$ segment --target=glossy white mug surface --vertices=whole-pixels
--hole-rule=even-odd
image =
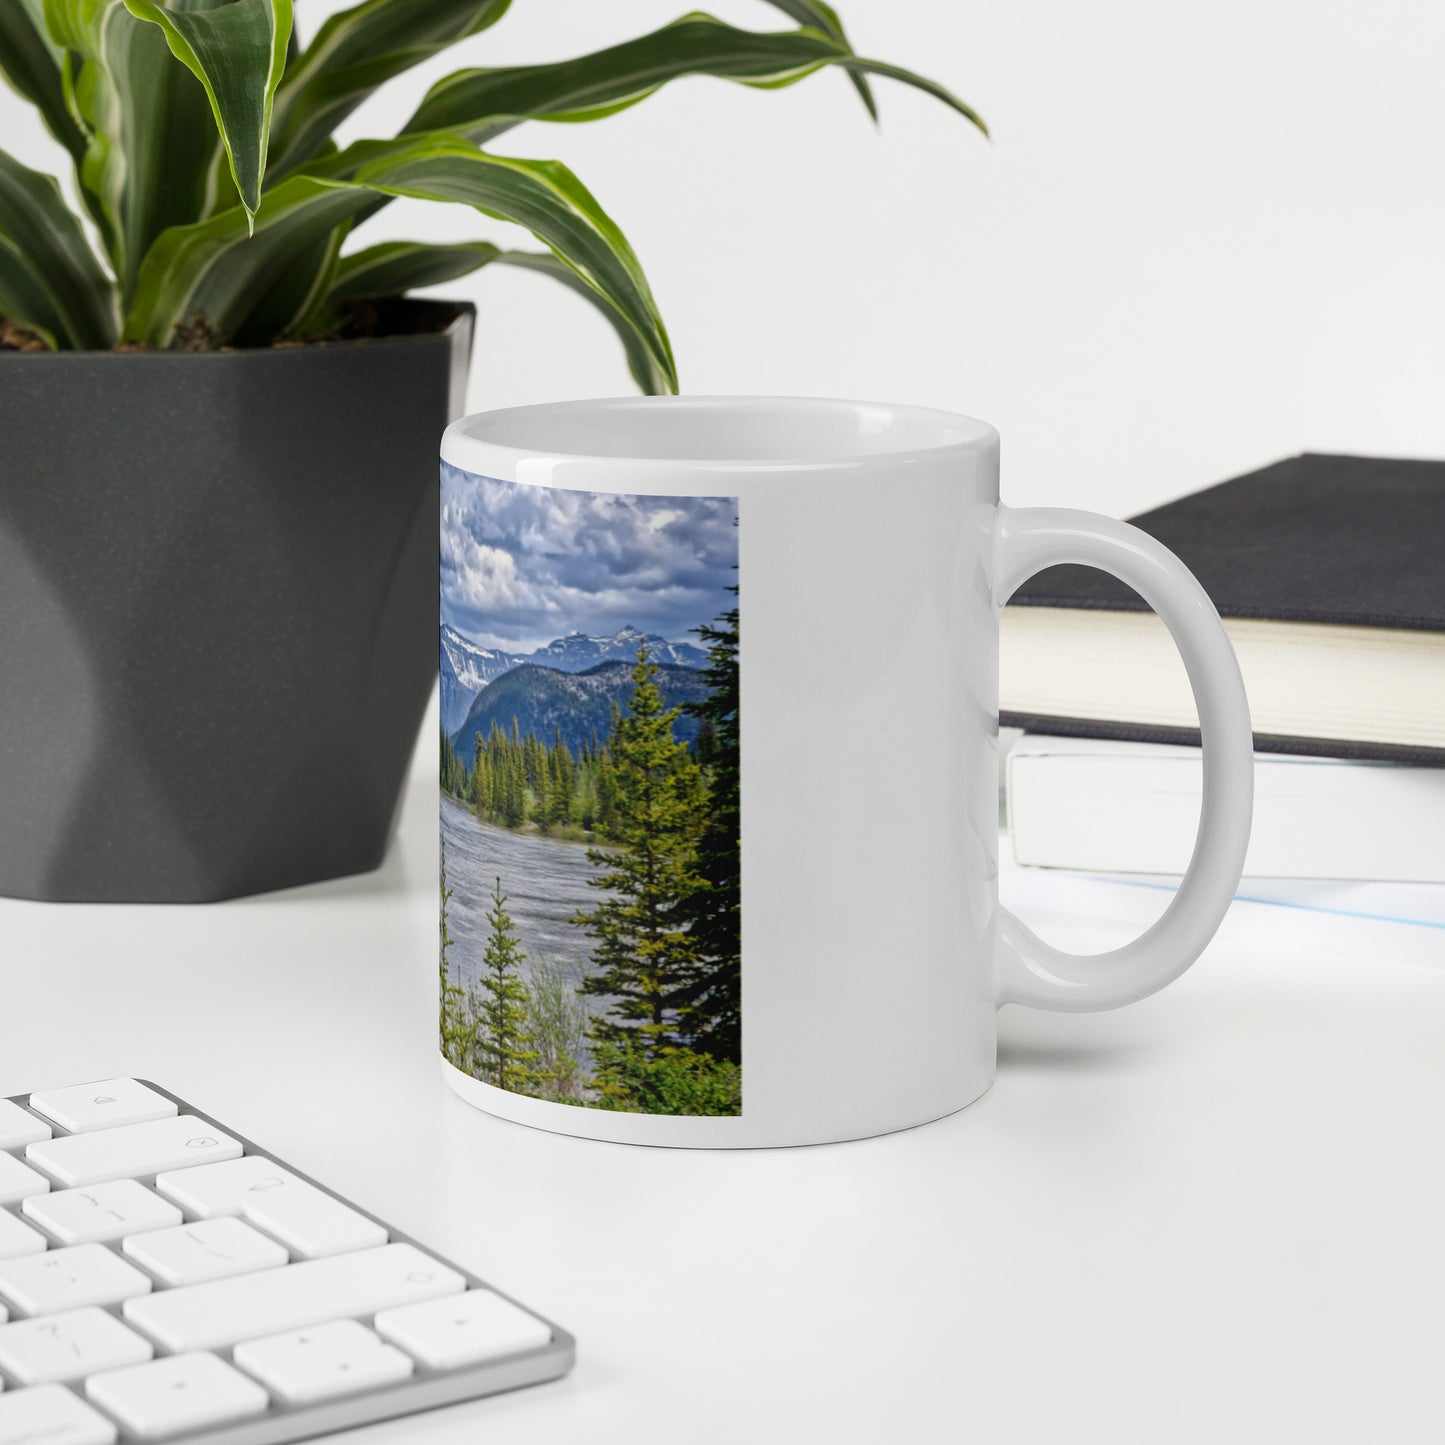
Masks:
[[[1132,526],[1075,509],[1010,509],[999,500],[999,434],[987,423],[930,409],[837,401],[689,397],[621,399],[523,407],[475,415],[452,424],[442,441],[445,574],[449,506],[481,536],[489,524],[479,496],[515,498],[545,518],[549,495],[563,512],[611,496],[654,517],[691,516],[704,499],[735,499],[740,623],[742,1109],[726,1116],[623,1112],[528,1096],[444,1067],[462,1097],[508,1119],[591,1138],[672,1146],[774,1146],[850,1139],[908,1127],[951,1113],[978,1098],[994,1081],[997,1008],[1011,1002],[1060,1011],[1110,1008],[1141,998],[1175,979],[1205,948],[1226,911],[1242,871],[1253,794],[1250,720],[1239,669],[1211,602],[1181,562]],[[1140,593],[1167,623],[1187,666],[1201,720],[1206,795],[1192,865],[1165,915],[1139,939],[1108,954],[1080,958],[1052,948],[999,906],[997,885],[998,659],[1000,609],[1026,577],[1057,563],[1082,563],[1114,573]],[[490,620],[471,613],[480,636]]]

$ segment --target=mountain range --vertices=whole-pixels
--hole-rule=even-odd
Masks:
[[[514,721],[521,736],[533,733],[549,746],[558,733],[574,755],[593,738],[605,740],[609,733],[613,704],[624,708],[633,691],[631,661],[613,660],[573,673],[524,661],[481,689],[452,738],[458,754],[470,764],[478,734],[485,740],[494,723],[510,734]],[[702,701],[710,691],[698,669],[659,662],[655,679],[667,707]],[[679,741],[692,742],[698,734],[699,720],[684,713],[673,725],[673,734]]]
[[[575,631],[527,654],[479,647],[446,623],[441,625],[440,639],[441,719],[443,729],[451,736],[460,729],[479,694],[497,679],[527,664],[570,674],[580,674],[606,662],[625,661],[630,667],[640,646],[645,646],[651,659],[659,665],[692,670],[706,666],[707,652],[689,642],[672,642],[629,626],[610,636],[592,636]]]

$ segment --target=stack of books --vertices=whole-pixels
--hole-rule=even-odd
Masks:
[[[1246,877],[1445,883],[1445,462],[1302,454],[1131,519],[1181,557],[1215,602],[1240,658],[1256,733],[1256,811]],[[1008,759],[1008,812],[1015,858],[1021,864],[1108,872],[1179,873],[1187,862],[1199,809],[1201,774],[1193,703],[1182,664],[1163,625],[1123,583],[1091,569],[1061,566],[1030,580],[1005,610],[1001,667],[1002,724],[1026,730]]]

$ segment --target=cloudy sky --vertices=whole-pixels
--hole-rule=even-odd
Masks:
[[[668,498],[558,490],[477,477],[442,463],[441,590],[442,618],[479,645],[526,653],[572,631],[608,636],[629,625],[672,641],[689,640],[690,629],[735,605],[726,589],[737,583],[737,501],[733,498],[695,497]]]

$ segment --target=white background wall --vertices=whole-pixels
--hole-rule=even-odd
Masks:
[[[1408,0],[1219,0],[1205,8],[1140,0],[837,0],[858,50],[931,73],[970,100],[992,124],[992,144],[928,98],[880,81],[882,130],[874,131],[841,74],[823,74],[780,94],[691,79],[618,118],[585,127],[533,125],[504,137],[497,149],[566,160],[598,195],[636,244],[669,321],[687,391],[826,394],[917,401],[973,412],[996,422],[1005,437],[1005,493],[1016,502],[1066,501],[1122,515],[1303,448],[1445,456],[1445,6]],[[482,307],[472,407],[625,391],[629,384],[611,333],[583,304],[542,278],[502,270],[447,287]],[[517,0],[502,24],[404,79],[354,118],[350,134],[395,128],[430,81],[454,66],[550,59],[604,45],[668,21],[687,7],[678,0]],[[500,236],[506,229],[463,210],[406,202],[380,215],[359,236]],[[62,167],[58,153],[15,96],[1,92],[0,143],[31,163]],[[715,14],[762,29],[787,25],[780,13],[754,0],[712,0]],[[301,0],[304,33],[340,3]]]

